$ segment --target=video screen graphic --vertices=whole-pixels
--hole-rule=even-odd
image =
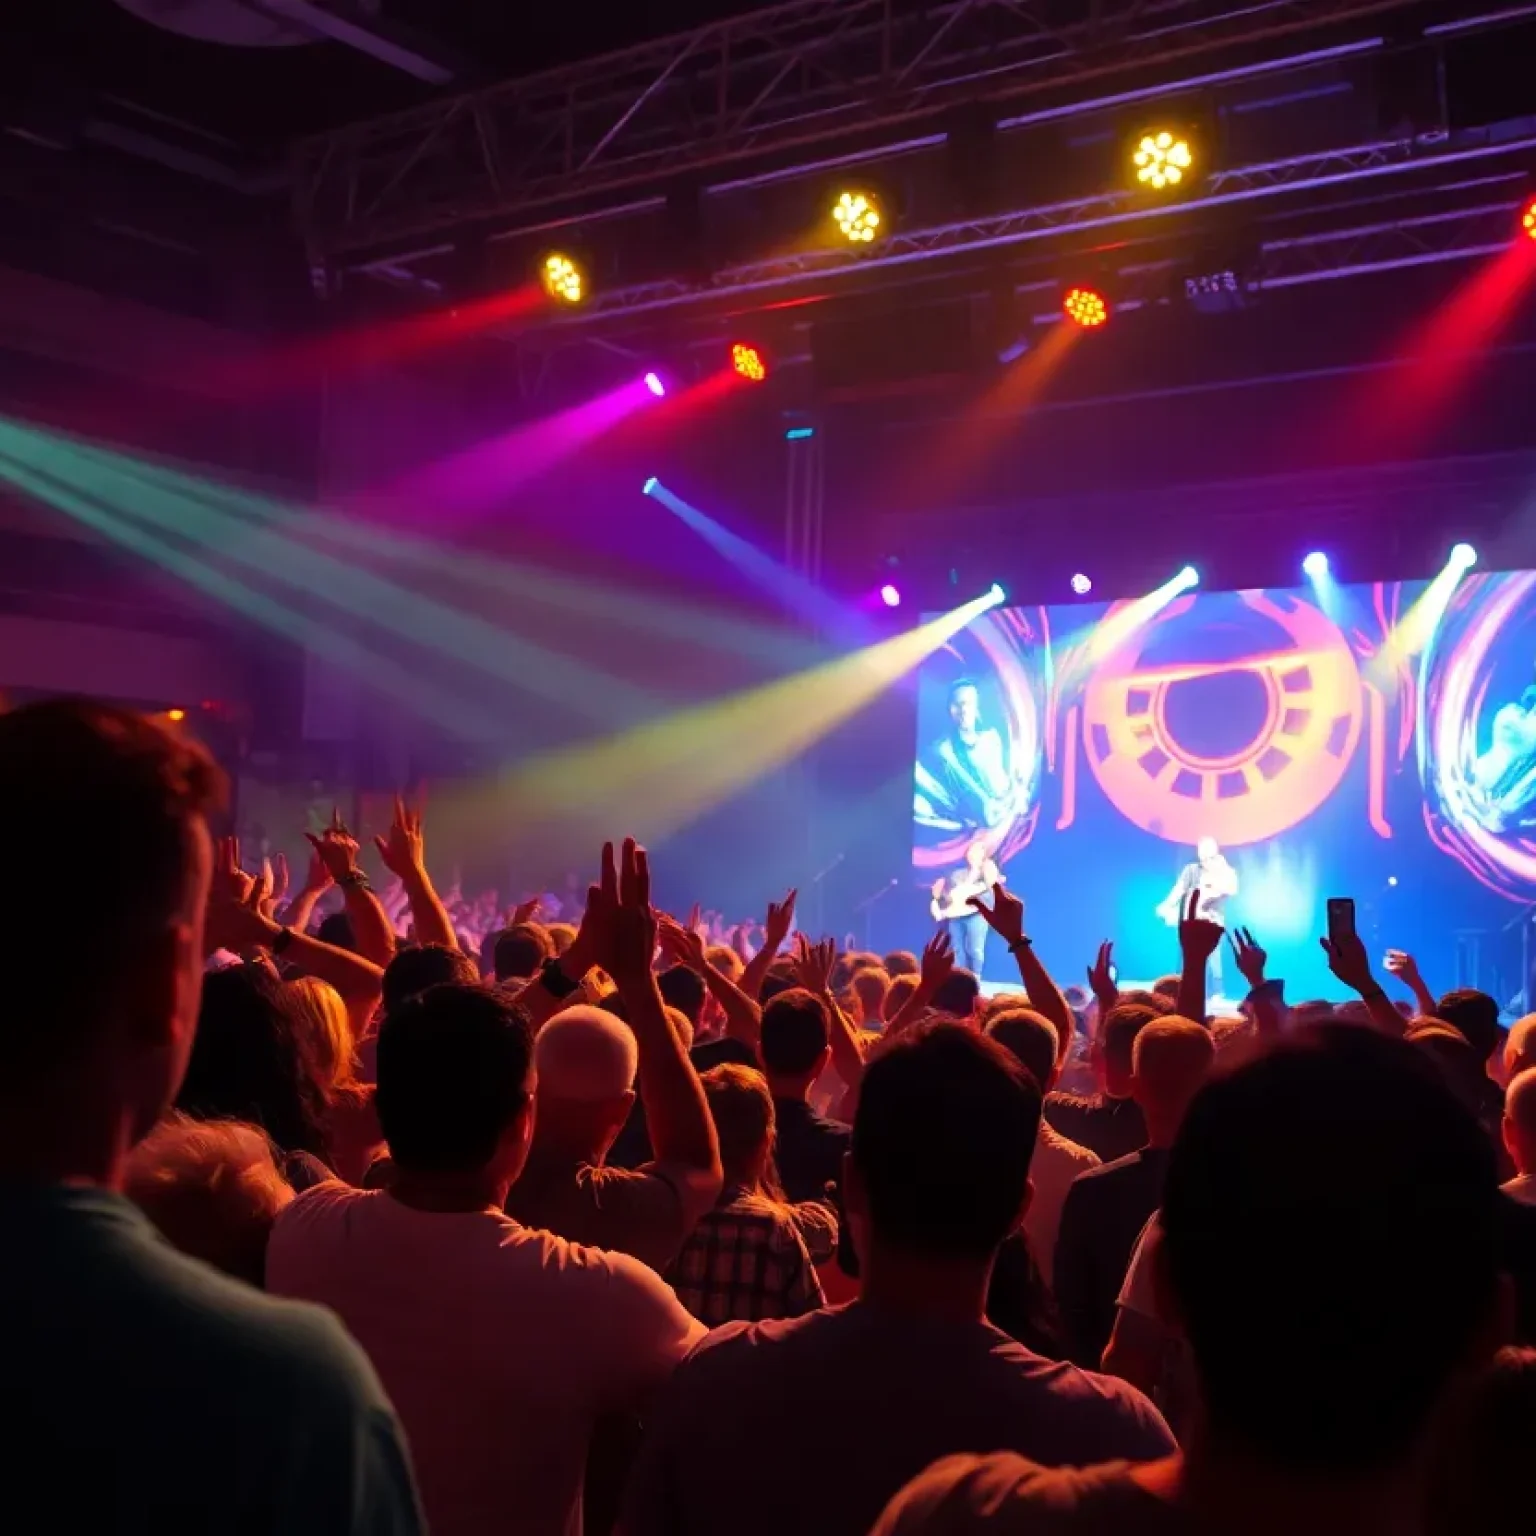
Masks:
[[[963,867],[968,850],[980,842],[1027,904],[1027,929],[1062,979],[1077,980],[1101,939],[1114,937],[1121,976],[1147,980],[1177,967],[1170,898],[1200,849],[1229,860],[1235,886],[1223,919],[1252,928],[1292,998],[1337,994],[1318,943],[1328,896],[1355,897],[1361,930],[1379,971],[1386,946],[1412,950],[1433,991],[1478,984],[1508,1002],[1524,987],[1521,924],[1536,895],[1536,572],[1464,574],[1448,598],[1426,581],[1181,594],[1150,613],[1145,602],[1003,608],[985,614],[926,663],[919,681],[919,746],[915,769],[914,862],[923,888]],[[986,959],[989,979],[1007,980],[1012,963],[995,945]]]

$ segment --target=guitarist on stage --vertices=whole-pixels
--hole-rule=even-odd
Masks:
[[[988,895],[994,885],[1003,883],[1004,879],[984,842],[978,839],[967,846],[965,865],[932,883],[930,911],[933,918],[947,926],[957,962],[981,978],[985,943],[988,926],[984,917],[969,904],[971,898]]]

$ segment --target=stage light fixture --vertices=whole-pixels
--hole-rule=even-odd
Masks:
[[[659,375],[655,371],[645,373],[643,382],[651,394],[659,399],[666,395],[666,387]]]
[[[1006,601],[1007,595],[1005,588],[999,583],[993,582],[988,595],[992,604],[997,605]]]
[[[1079,596],[1084,596],[1090,593],[1092,589],[1092,582],[1090,577],[1084,573],[1076,573],[1071,578],[1070,584],[1072,592]]]
[[[855,244],[871,244],[882,229],[883,218],[878,198],[869,190],[845,190],[838,197],[832,208],[833,218],[839,230],[848,241]]]
[[[901,600],[901,595],[897,587],[892,584],[888,583],[882,586],[880,590],[881,600],[886,607],[893,608],[900,606]]]
[[[646,479],[643,485],[642,490],[643,494],[649,496],[655,491],[659,484],[658,477],[652,476]]]
[[[1326,576],[1329,571],[1329,560],[1327,554],[1321,551],[1312,551],[1305,558],[1303,562],[1303,570],[1307,577],[1313,580],[1318,580]]]
[[[1536,195],[1532,195],[1525,203],[1521,213],[1521,228],[1524,236],[1532,242],[1536,242]]]
[[[730,350],[731,363],[735,372],[744,379],[753,382],[763,382],[768,374],[767,360],[761,349],[747,342],[734,342]]]
[[[1194,167],[1194,155],[1189,140],[1177,132],[1164,129],[1149,131],[1141,136],[1132,156],[1137,184],[1148,189],[1160,192],[1179,186]]]
[[[1063,296],[1062,305],[1063,313],[1069,321],[1084,329],[1095,329],[1105,326],[1110,316],[1110,307],[1106,296],[1096,288],[1086,285],[1073,285],[1068,287]]]
[[[564,253],[553,252],[544,258],[541,268],[541,282],[546,293],[555,301],[571,305],[580,304],[586,297],[587,287],[584,272],[576,261]]]
[[[1475,565],[1477,558],[1476,551],[1471,544],[1464,542],[1459,542],[1453,548],[1450,554],[1450,565],[1464,571]]]
[[[179,708],[171,708],[165,712],[167,720],[173,723],[182,723],[186,718],[186,710]]]
[[[1197,586],[1199,582],[1199,573],[1193,565],[1186,565],[1180,572],[1176,580],[1178,590],[1186,590]]]

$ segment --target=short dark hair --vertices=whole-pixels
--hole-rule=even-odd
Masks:
[[[678,1009],[697,1028],[706,996],[705,982],[698,974],[688,966],[679,964],[668,967],[657,978],[658,989],[665,1004]]]
[[[132,711],[89,701],[56,700],[0,713],[0,802],[9,808],[0,896],[0,958],[6,978],[5,1022],[0,1027],[0,1080],[17,1089],[31,1072],[49,1072],[67,1064],[115,1004],[146,938],[162,933],[189,905],[195,826],[223,804],[226,778],[200,745]],[[84,903],[89,913],[88,955],[81,954],[78,926],[58,917]]]
[[[900,975],[909,975],[916,976],[921,972],[916,954],[906,950],[893,950],[884,956],[884,966],[893,979]]]
[[[346,911],[339,911],[326,916],[319,925],[315,936],[321,941],[350,952],[356,952],[355,934],[350,916]]]
[[[802,988],[795,987],[779,993],[763,1008],[760,1035],[760,1053],[766,1073],[775,1076],[800,1077],[813,1069],[830,1042],[830,1022],[827,1007],[821,998]]]
[[[1004,1010],[993,1017],[986,1026],[985,1033],[1004,1047],[1023,1065],[1043,1090],[1048,1086],[1055,1071],[1058,1045],[1057,1030],[1051,1022],[1035,1010],[1016,1006]]]
[[[553,955],[553,945],[542,928],[529,922],[504,929],[495,938],[493,950],[493,965],[497,981],[532,978]]]
[[[1170,1157],[1161,1211],[1169,1275],[1210,1415],[1235,1441],[1286,1467],[1326,1475],[1386,1467],[1414,1446],[1490,1311],[1500,1265],[1501,1208],[1492,1145],[1414,1048],[1351,1025],[1307,1026],[1281,1046],[1208,1082],[1195,1096]]]
[[[980,995],[980,985],[978,977],[968,969],[956,967],[935,992],[931,1003],[935,1011],[958,1018],[967,1018],[974,1012],[977,1000]]]
[[[780,959],[771,963],[759,988],[759,1001],[765,1005],[779,995],[798,988],[798,983],[793,966],[789,961]]]
[[[1002,1045],[959,1023],[939,1021],[918,1027],[897,1039],[870,1065],[863,1078],[850,1147],[867,1195],[870,1223],[878,1239],[902,1250],[926,1256],[984,1259],[997,1249],[1016,1225],[1023,1205],[1042,1106],[1041,1087]]]
[[[1132,1071],[1135,1039],[1144,1027],[1155,1019],[1167,1016],[1167,1011],[1140,1003],[1129,1003],[1121,1001],[1108,1010],[1101,1021],[1100,1034],[1105,1061],[1117,1071],[1128,1075]]]
[[[535,1031],[526,1013],[503,994],[484,985],[444,984],[419,992],[387,1015],[378,1038],[376,1107],[381,1128],[394,1162],[406,1171],[441,1172],[468,1171],[487,1165],[508,1125],[528,1100]]]
[[[480,980],[476,967],[470,957],[443,945],[432,944],[401,949],[389,963],[383,976],[382,999],[385,1015],[389,1014],[408,1000],[431,987],[445,983],[474,984]]]
[[[1480,1062],[1487,1063],[1501,1044],[1504,1034],[1499,1025],[1500,1010],[1497,1001],[1487,993],[1472,988],[1462,988],[1445,993],[1438,1002],[1434,1016],[1455,1028],[1473,1048]]]

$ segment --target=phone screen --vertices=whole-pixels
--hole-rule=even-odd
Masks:
[[[1356,936],[1356,919],[1355,904],[1352,898],[1330,898],[1327,903],[1328,935],[1331,943],[1337,944],[1343,939]]]

